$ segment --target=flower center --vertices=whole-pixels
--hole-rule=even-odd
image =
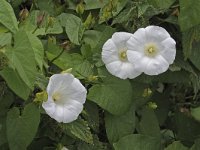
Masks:
[[[126,61],[127,59],[127,57],[126,50],[123,50],[119,52],[119,57],[121,61]]]
[[[57,101],[61,99],[61,94],[57,92],[55,92],[52,97],[54,101]]]
[[[157,55],[158,51],[157,47],[154,43],[150,43],[146,45],[145,48],[145,52],[146,56],[153,57],[155,57]]]

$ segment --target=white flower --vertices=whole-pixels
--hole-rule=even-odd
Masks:
[[[175,48],[176,43],[170,36],[169,34],[164,28],[156,26],[149,26],[147,27],[138,29],[133,35],[127,42],[127,54],[128,60],[134,64],[137,64],[140,69],[141,72],[143,72],[148,75],[157,75],[164,72],[168,69],[170,64],[172,64],[175,58],[176,52],[176,46]]]
[[[55,74],[52,76],[50,78],[48,86],[47,85],[48,100],[42,104],[42,105],[46,112],[50,117],[55,119],[58,122],[68,123],[73,121],[77,119],[78,115],[80,114],[83,109],[83,104],[84,104],[86,100],[86,96],[87,92],[85,88],[80,82],[79,80],[75,78],[72,74],[66,73],[64,74]]]
[[[132,35],[132,34],[124,32],[117,32],[113,34],[111,39],[108,39],[104,45],[103,46],[102,55],[102,59],[105,64],[108,71],[113,75],[118,77],[122,79],[126,79],[129,78],[131,79],[136,77],[142,73],[138,71],[137,70],[134,64],[130,63],[127,57],[127,48],[126,43]]]

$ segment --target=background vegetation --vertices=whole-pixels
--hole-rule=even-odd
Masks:
[[[119,0],[0,0],[0,7],[0,150],[24,150],[61,149],[63,145],[72,150],[163,150],[199,150],[200,144],[200,95],[199,91],[200,87],[199,75],[200,71],[200,21],[199,17],[200,11],[200,0]],[[175,62],[166,73],[156,76],[142,75],[132,80],[121,80],[110,75],[106,70],[101,60],[102,45],[117,31],[125,31],[133,33],[139,28],[149,25],[156,25],[164,27],[176,41],[177,53]],[[71,68],[75,76],[80,79],[88,90],[88,95],[84,110],[78,120],[69,124],[59,124],[44,113],[41,104],[46,96],[39,92],[45,91],[49,76]]]

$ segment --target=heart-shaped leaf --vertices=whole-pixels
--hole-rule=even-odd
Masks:
[[[9,146],[11,150],[25,150],[28,145],[30,144],[34,137],[37,131],[38,126],[40,121],[40,114],[38,108],[33,104],[28,104],[24,109],[24,110],[22,113],[22,115],[20,115],[20,110],[17,108],[16,107],[12,109],[8,112],[6,124],[7,126],[7,135]]]

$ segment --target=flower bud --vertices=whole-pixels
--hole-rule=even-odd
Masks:
[[[84,13],[85,7],[83,3],[82,2],[80,3],[76,6],[76,12],[81,15]]]
[[[90,75],[87,80],[90,82],[94,82],[98,80],[98,76],[96,76]]]
[[[44,91],[36,93],[36,95],[34,101],[36,103],[41,103],[47,101],[48,97],[48,95],[46,91]]]
[[[67,73],[71,73],[72,72],[72,68],[69,68],[69,69],[62,71],[61,74]]]
[[[145,88],[147,89],[144,89],[142,97],[143,96],[144,97],[148,97],[152,94],[152,90],[149,88]]]
[[[40,27],[44,21],[45,15],[45,13],[38,15],[37,18],[37,27]]]
[[[95,22],[95,20],[91,14],[90,12],[86,19],[84,23],[84,27],[87,29],[91,28],[91,27]]]
[[[52,17],[48,17],[48,25],[46,26],[51,27],[53,27],[55,20],[56,19]]]
[[[158,107],[156,103],[154,102],[149,102],[148,101],[147,106],[152,109],[156,109]]]
[[[25,8],[26,9],[22,9],[19,14],[20,20],[22,20],[22,21],[26,19],[29,15],[29,11]]]

